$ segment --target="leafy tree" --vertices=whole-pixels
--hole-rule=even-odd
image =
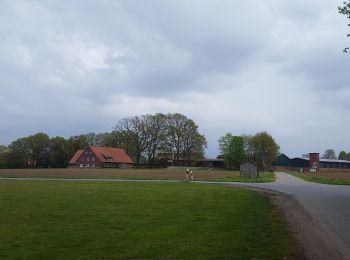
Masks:
[[[225,164],[231,169],[239,169],[240,164],[242,163],[245,157],[244,142],[244,138],[240,136],[234,136],[230,133],[227,133],[227,134],[221,137],[218,142],[219,142],[219,147],[220,151],[224,157]]]
[[[56,137],[51,139],[50,142],[50,155],[49,159],[50,167],[56,168],[60,168],[67,167],[69,161],[71,157],[69,143],[69,141],[62,137]]]
[[[119,122],[115,128],[115,130],[123,134],[124,138],[130,142],[135,148],[135,152],[132,156],[136,158],[136,166],[140,167],[140,162],[141,158],[147,147],[149,135],[145,120],[145,116],[135,116],[130,118],[125,118],[119,121]]]
[[[191,120],[187,126],[187,130],[186,128],[183,141],[183,158],[187,160],[187,164],[189,164],[191,160],[201,159],[204,158],[204,150],[207,146],[207,142],[205,136],[200,134],[198,130],[198,126]]]
[[[204,157],[204,149],[206,145],[206,140],[204,136],[199,134],[198,127],[194,122],[194,121],[181,114],[168,114],[166,115],[159,113],[152,115],[146,114],[148,115],[137,116],[129,118],[125,118],[119,121],[115,128],[114,134],[125,144],[129,147],[132,152],[127,152],[130,154],[136,159],[136,165],[139,166],[142,158],[147,158],[148,166],[152,167],[156,165],[157,157],[160,153],[167,154],[171,154],[174,160],[175,165],[178,165],[180,159],[187,159],[188,162],[194,159]]]
[[[339,154],[338,159],[341,160],[347,160],[347,153],[345,151],[341,151]]]
[[[203,156],[204,152],[204,148],[206,145],[206,140],[204,136],[199,134],[198,130],[198,126],[194,122],[194,121],[179,113],[173,114],[168,114],[167,131],[167,143],[166,152],[172,153],[175,166],[176,165],[179,165],[179,159],[187,159],[187,162],[195,157],[199,158]]]
[[[251,159],[257,163],[259,170],[265,171],[269,169],[276,160],[277,156],[279,152],[279,147],[271,135],[266,132],[260,132],[253,136],[249,136],[245,137],[246,143],[246,153],[247,157]]]
[[[334,149],[327,149],[322,157],[324,159],[337,159],[336,153],[335,153]]]
[[[348,20],[349,18],[350,20],[350,1],[344,1],[342,6],[339,6],[338,9],[339,13],[346,16]],[[349,47],[346,47],[343,52],[346,53],[350,52],[349,51]],[[350,37],[350,33],[349,34],[348,32],[347,37]],[[350,26],[350,24],[347,25]]]
[[[5,159],[6,163],[7,168],[25,168],[29,166],[32,158],[31,153],[32,155],[32,150],[29,143],[28,138],[19,138],[11,143],[9,146],[9,150],[10,150],[6,155]]]
[[[149,132],[146,148],[146,153],[148,162],[148,166],[151,167],[155,165],[156,163],[156,156],[159,151],[164,149],[166,142],[167,116],[163,114],[159,113],[158,113],[154,115],[146,115],[145,118],[148,134]]]
[[[29,163],[29,166],[34,168],[43,167],[47,168],[49,164],[50,150],[50,139],[48,135],[44,133],[37,133],[37,134],[27,137],[27,139],[31,152],[31,159]]]
[[[8,147],[3,145],[0,145],[0,168],[7,168],[7,163],[6,158],[7,154],[9,151]]]

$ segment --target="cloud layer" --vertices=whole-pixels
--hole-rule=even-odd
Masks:
[[[180,112],[195,120],[209,141],[207,156],[217,156],[217,139],[228,131],[234,134],[252,134],[264,130],[269,131],[280,145],[282,152],[294,156],[313,151],[321,152],[330,147],[340,150],[350,150],[348,115],[350,111],[350,80],[347,73],[350,58],[341,52],[346,43],[346,20],[337,13],[337,3],[324,0],[264,1],[255,0],[247,2],[226,0],[215,2],[207,0],[147,1],[74,1],[68,4],[61,1],[29,1],[0,1],[0,121],[0,143],[7,144],[19,137],[41,131],[54,135],[68,136],[79,133],[109,131],[123,117],[156,112]]]

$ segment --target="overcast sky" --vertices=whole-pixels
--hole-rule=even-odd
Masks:
[[[0,0],[0,144],[7,145],[18,138],[42,131],[52,136],[69,136],[82,133],[111,131],[120,118],[149,113],[182,113],[195,121],[208,140],[207,156],[214,157],[218,154],[217,138],[228,132],[237,135],[268,131],[281,147],[281,152],[295,157],[308,152],[323,152],[328,148],[350,151],[350,81],[349,72],[350,56],[342,53],[345,46],[350,45],[346,18],[338,14],[337,7],[343,1],[315,0],[252,0],[248,1],[228,0],[119,0],[32,1]]]

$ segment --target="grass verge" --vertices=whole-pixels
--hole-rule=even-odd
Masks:
[[[325,176],[322,176],[322,173],[317,174],[307,173],[302,173],[296,172],[286,171],[287,173],[299,178],[300,178],[306,181],[312,182],[325,184],[340,185],[350,185],[350,181],[349,179],[345,179],[337,178],[337,176],[335,173],[333,177],[332,178],[332,174],[329,174]]]
[[[135,168],[129,169],[76,169],[72,168],[58,169],[0,169],[0,177],[19,178],[21,177],[26,178],[48,178],[91,179],[118,179],[133,180],[137,179],[142,180],[186,180],[186,170],[185,166],[180,168],[156,169],[139,169]],[[194,176],[194,180],[226,181],[249,182],[269,182],[274,181],[274,173],[262,173],[258,179],[243,178],[239,177],[239,172],[222,169],[190,168]]]
[[[255,183],[264,183],[271,182],[275,181],[275,173],[273,172],[261,172],[263,173],[259,173],[259,177],[257,178],[248,178],[240,177],[239,175],[235,176],[230,176],[222,178],[215,179],[215,181],[219,181],[236,182]]]
[[[94,183],[40,182],[0,181],[0,259],[165,259],[278,259],[293,258],[295,244],[288,230],[287,225],[279,210],[271,204],[269,198],[251,191],[234,188],[186,183]]]

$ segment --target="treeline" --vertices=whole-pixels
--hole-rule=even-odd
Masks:
[[[335,159],[342,160],[350,160],[350,152],[348,153],[344,151],[341,151],[337,157],[336,153],[334,149],[327,149],[323,155],[322,154],[321,159],[330,159],[337,160]]]
[[[269,170],[272,165],[276,160],[277,156],[279,152],[279,147],[271,135],[266,132],[261,132],[251,136],[252,135],[235,136],[230,133],[228,133],[219,139],[219,148],[222,155],[224,159],[226,167],[231,169],[238,170],[241,163],[249,160],[254,161],[257,165],[259,170],[264,171]]]
[[[159,166],[161,157],[173,159],[174,165],[178,165],[180,160],[185,160],[189,161],[203,158],[205,149],[207,144],[205,136],[199,133],[198,128],[194,121],[179,113],[171,114],[164,114],[158,113],[153,115],[150,114],[125,118],[119,121],[111,132],[101,133],[91,133],[72,136],[67,139],[62,137],[58,137],[50,138],[46,133],[39,133],[26,137],[20,138],[13,142],[8,146],[0,146],[0,168],[58,168],[67,167],[70,159],[78,149],[84,149],[90,146],[101,146],[122,148],[134,159],[136,166],[145,165],[149,167],[154,167]]]

